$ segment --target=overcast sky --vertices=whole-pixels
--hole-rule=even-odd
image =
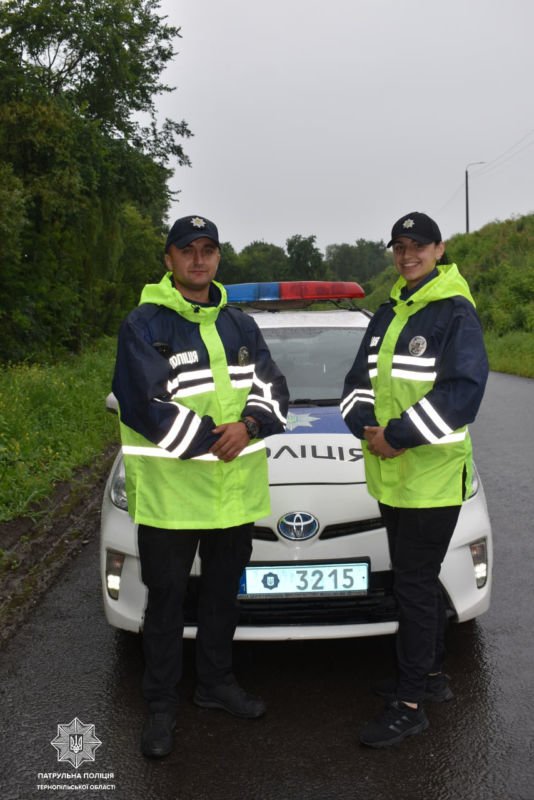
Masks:
[[[411,210],[425,211],[436,219],[445,238],[465,230],[465,169],[470,162],[485,161],[485,165],[469,166],[469,204],[471,232],[489,222],[534,212],[534,2],[527,0],[251,0],[162,0],[160,12],[168,15],[168,22],[182,28],[176,57],[164,80],[178,89],[158,102],[163,115],[186,120],[195,136],[184,143],[193,168],[177,168],[172,186],[182,192],[170,215],[205,214],[219,225],[221,238],[239,250],[256,239],[283,246],[293,234],[316,235],[318,247],[360,239],[387,240],[393,221]]]

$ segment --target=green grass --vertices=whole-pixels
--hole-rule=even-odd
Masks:
[[[528,378],[534,378],[534,333],[528,332],[513,331],[500,336],[492,332],[485,332],[485,342],[488,354],[491,370],[515,375]]]
[[[56,482],[68,480],[77,468],[91,464],[97,455],[118,438],[117,418],[105,411],[105,399],[110,389],[115,352],[115,340],[106,337],[83,353],[53,365],[15,365],[4,368],[0,375],[0,522],[32,512],[32,505],[50,495]]]

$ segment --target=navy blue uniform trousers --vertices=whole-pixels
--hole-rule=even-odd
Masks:
[[[145,670],[143,680],[143,695],[152,711],[175,707],[177,698],[177,686],[182,674],[184,612],[183,608],[189,574],[198,547],[202,565],[197,616],[196,657],[197,679],[202,686],[212,687],[232,679],[232,642],[239,615],[239,606],[236,598],[241,574],[250,559],[252,548],[252,523],[225,529],[201,531],[159,529],[144,525],[139,525],[138,538],[142,579],[148,590],[148,598],[143,627],[143,648],[145,660]]]
[[[394,592],[399,610],[399,627],[396,640],[398,675],[397,695],[399,699],[418,703],[422,701],[425,689],[427,674],[441,672],[445,655],[445,641],[446,613],[442,587],[439,581],[439,573],[457,522],[461,506],[453,506],[438,508],[397,508],[379,503],[387,533],[394,578]]]

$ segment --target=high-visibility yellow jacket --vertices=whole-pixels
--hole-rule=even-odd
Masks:
[[[226,528],[250,522],[267,515],[270,509],[266,453],[263,437],[284,431],[288,402],[287,384],[272,358],[258,326],[251,316],[226,305],[226,290],[215,281],[210,285],[210,304],[192,303],[174,288],[171,273],[167,273],[159,284],[146,285],[139,306],[129,314],[120,329],[113,388],[119,404],[122,447],[124,457],[129,511],[135,522],[168,529],[203,529]],[[235,460],[225,463],[208,452],[218,437],[211,431],[219,424],[238,421],[244,415],[254,417],[260,424],[259,438],[251,442]]]
[[[350,430],[360,438],[364,438],[364,426],[385,426],[384,436],[394,449],[407,448],[403,454],[391,459],[382,459],[370,453],[364,439],[362,443],[369,493],[381,502],[396,507],[440,507],[460,504],[471,492],[472,470],[472,447],[467,425],[474,420],[482,398],[488,374],[488,365],[480,324],[468,286],[454,264],[438,266],[435,272],[412,292],[407,292],[405,278],[399,278],[391,292],[391,300],[379,308],[370,323],[353,365],[346,378],[341,405],[342,414]]]

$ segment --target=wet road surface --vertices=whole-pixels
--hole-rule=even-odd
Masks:
[[[394,666],[393,639],[235,644],[235,673],[246,688],[264,696],[269,710],[265,718],[253,721],[239,720],[220,712],[199,709],[191,703],[194,687],[192,642],[188,642],[175,752],[165,760],[152,762],[140,757],[138,741],[145,710],[140,695],[142,660],[139,637],[115,631],[106,624],[100,605],[97,543],[95,539],[71,564],[16,636],[9,641],[0,655],[0,716],[2,733],[0,791],[2,800],[107,796],[119,800],[409,800],[534,800],[534,729],[532,577],[534,566],[534,463],[534,381],[492,373],[480,417],[472,428],[477,463],[484,482],[494,531],[495,561],[492,609],[478,621],[450,627],[448,667],[456,697],[453,702],[426,708],[432,726],[427,732],[386,751],[363,749],[357,742],[357,729],[380,709],[380,701],[368,691],[372,680],[390,674]],[[51,741],[75,718],[93,727],[100,745],[78,770],[60,761]]]

